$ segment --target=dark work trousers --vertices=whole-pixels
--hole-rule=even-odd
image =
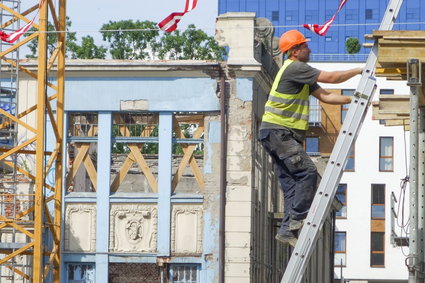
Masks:
[[[279,179],[284,196],[284,214],[282,224],[278,233],[285,233],[288,229],[290,218],[300,220],[306,218],[314,196],[317,186],[318,175],[316,166],[310,158],[305,152],[301,141],[294,138],[294,133],[286,129],[261,129],[259,133],[259,140],[273,159],[275,166],[276,174]]]

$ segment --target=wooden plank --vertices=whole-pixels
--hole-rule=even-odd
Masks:
[[[111,188],[111,192],[116,192],[123,181],[127,175],[129,170],[135,161],[133,154],[130,152],[121,167],[118,173],[115,177],[112,183]]]
[[[385,220],[378,220],[372,219],[371,222],[371,232],[385,232]]]
[[[425,31],[419,30],[374,30],[373,33],[373,37],[377,38],[384,37],[395,37],[400,38],[419,37],[424,37],[425,39]]]
[[[89,155],[90,154],[87,154],[84,159],[84,164],[86,168],[87,173],[93,185],[95,191],[97,191],[97,172],[95,167]]]
[[[194,157],[193,154],[189,162],[191,169],[194,174],[199,186],[200,186],[200,190],[203,192],[205,189],[205,184],[202,172],[199,167]]]
[[[376,68],[375,74],[378,76],[398,76],[403,77],[401,76],[406,76],[407,72],[406,67],[402,68],[403,67],[396,67],[390,68],[392,67],[385,68],[379,67],[381,68]]]
[[[409,115],[410,111],[410,100],[409,95],[380,95],[379,98],[379,112],[382,114],[392,113],[400,115]]]
[[[425,31],[373,31],[373,38],[378,41],[378,61],[379,65],[388,67],[397,64],[406,64],[406,61],[410,58],[415,58],[425,61],[425,55],[423,51],[425,47]]]
[[[71,169],[70,170],[67,176],[66,181],[67,187],[69,187],[83,161],[88,151],[90,144],[88,143],[86,144],[76,143],[75,146],[77,150],[77,155],[69,169]]]
[[[156,192],[158,191],[158,185],[156,180],[151,171],[139,149],[137,145],[131,144],[133,145],[129,145],[129,147],[135,159],[148,181],[153,191]]]
[[[405,130],[409,130],[410,128],[410,119],[400,119],[398,120],[385,120],[385,125],[388,126],[404,126]]]
[[[392,120],[409,119],[409,115],[400,115],[397,113],[381,113],[379,109],[379,105],[373,105],[372,110],[372,119],[375,120]]]
[[[192,158],[194,149],[195,149],[196,145],[190,145],[186,147],[182,144],[182,148],[184,148],[186,149],[183,149],[185,153],[173,178],[172,183],[172,191],[174,192],[175,189],[180,180],[189,161]]]
[[[204,118],[204,115],[200,114],[196,115],[180,115],[177,117],[173,117],[178,124],[181,123],[186,123],[195,124],[202,123]]]
[[[123,181],[127,175],[129,170],[135,161],[137,163],[147,179],[153,191],[157,192],[157,183],[143,156],[140,151],[144,144],[129,144],[130,152],[127,157],[120,169],[117,175],[114,179],[111,186],[111,191],[116,192]],[[139,137],[150,137],[156,126],[151,123],[157,123],[159,115],[152,115],[148,121],[146,126],[141,133]],[[124,136],[131,136],[131,133],[128,127],[120,124],[119,129],[120,133]],[[125,123],[121,115],[118,115],[114,118],[116,123],[123,124]],[[140,156],[136,153],[133,152],[138,152]]]
[[[392,48],[379,48],[378,53],[378,60],[381,65],[385,66],[385,64],[391,64],[395,63],[406,64],[407,60],[411,58],[416,58],[422,61],[425,61],[425,55],[424,48],[414,48],[410,46],[406,45],[402,47]]]
[[[199,167],[197,163],[195,158],[192,152],[192,156],[190,159],[189,163],[193,173],[195,173],[194,174],[199,186],[200,186],[200,190],[203,191],[205,190],[205,184],[202,172]],[[197,130],[194,134],[193,137],[195,138],[199,138],[201,137],[204,130],[203,119]],[[199,133],[196,132],[199,130]],[[184,148],[183,151],[185,150]]]
[[[193,155],[193,151],[195,150],[196,146],[195,144],[187,145],[189,144],[182,144],[182,148],[184,153],[184,155],[174,176],[172,182],[172,191],[174,191],[178,184],[181,178],[188,163],[189,163],[191,168],[200,187],[201,191],[204,191],[205,185],[202,172],[199,168]],[[174,119],[174,127],[173,127],[178,138],[185,137],[178,123],[177,119]],[[193,135],[193,138],[196,139],[201,137],[204,130],[203,123],[203,119],[198,128]]]
[[[425,43],[425,37],[423,38],[418,37],[405,39],[397,37],[393,36],[395,37],[385,37],[381,39],[380,38],[378,42],[380,48],[395,48],[408,45],[409,46],[423,46]]]

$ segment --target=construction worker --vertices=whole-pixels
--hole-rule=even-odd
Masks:
[[[324,103],[333,104],[346,104],[351,102],[351,97],[329,92],[321,88],[317,82],[330,83],[340,83],[362,73],[362,68],[356,68],[344,71],[335,71],[331,72],[318,70],[307,64],[311,51],[308,46],[308,40],[298,30],[289,30],[282,35],[279,42],[280,49],[287,57],[277,75],[272,86],[265,108],[259,133],[259,140],[275,162],[276,174],[279,179],[284,195],[284,215],[281,226],[276,236],[276,240],[295,246],[298,236],[298,232],[301,228],[310,208],[317,187],[318,177],[317,168],[304,150],[303,144],[309,124],[309,95],[312,95]]]

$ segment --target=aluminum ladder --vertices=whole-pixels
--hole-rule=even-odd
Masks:
[[[326,218],[330,211],[331,205],[336,193],[342,174],[344,166],[351,148],[359,132],[376,89],[376,80],[374,76],[378,50],[378,44],[376,40],[368,57],[358,86],[354,94],[353,100],[350,106],[322,178],[313,201],[309,212],[302,228],[296,245],[287,266],[283,277],[280,283],[301,283],[310,258]],[[391,30],[404,0],[390,0],[379,28],[379,30]]]

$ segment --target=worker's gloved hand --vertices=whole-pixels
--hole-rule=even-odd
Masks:
[[[363,67],[359,67],[359,74],[361,75],[363,73],[364,69]]]

